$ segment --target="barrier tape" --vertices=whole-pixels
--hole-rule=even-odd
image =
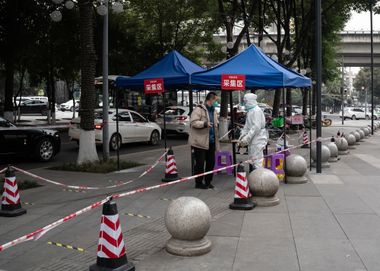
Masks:
[[[4,173],[4,172],[9,168],[7,167],[5,168],[1,170],[0,169],[0,174]]]
[[[11,166],[13,169],[24,174],[39,180],[47,182],[56,185],[67,188],[67,190],[65,191],[74,192],[69,190],[71,189],[78,190],[75,192],[79,192],[83,190],[91,190],[110,189],[120,187],[131,183],[141,178],[152,171],[165,156],[168,152],[166,150],[159,158],[142,173],[137,177],[131,180],[117,183],[118,184],[102,187],[80,186],[69,185],[54,181],[37,175],[14,166]]]
[[[219,142],[220,141],[225,137],[230,134],[233,130],[232,128],[231,130],[229,130],[226,134],[219,138]]]
[[[116,199],[156,189],[181,183],[200,177],[211,174],[231,168],[234,168],[241,164],[245,164],[263,158],[253,158],[242,162],[228,166],[202,173],[187,177],[181,178],[177,180],[171,182],[158,184],[153,186],[140,188],[134,190],[112,195],[105,198],[71,214],[35,231],[20,237],[2,245],[0,245],[0,252],[5,250],[18,244],[31,240],[37,240],[49,231],[64,223],[73,219],[81,215],[102,205],[112,199]],[[299,148],[303,145],[297,145],[277,152],[275,153],[280,153],[284,152],[289,151],[296,148]],[[330,136],[329,138],[318,138],[310,142],[310,143],[326,141],[330,140]],[[262,157],[265,158],[269,157],[271,155],[266,155]]]

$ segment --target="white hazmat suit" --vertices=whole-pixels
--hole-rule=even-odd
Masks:
[[[257,95],[251,93],[247,93],[244,97],[245,108],[247,112],[246,119],[244,127],[241,132],[241,135],[239,139],[239,145],[244,146],[248,146],[248,152],[249,158],[253,160],[251,164],[255,170],[263,166],[263,151],[267,144],[268,140],[268,134],[265,128],[266,123],[265,116],[262,110],[258,105],[257,100]]]

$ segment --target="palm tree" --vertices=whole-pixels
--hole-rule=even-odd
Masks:
[[[92,162],[99,160],[96,149],[95,142],[94,119],[94,112],[96,96],[94,83],[95,79],[95,74],[96,56],[94,46],[94,23],[93,0],[79,0],[78,3],[79,7],[80,19],[80,57],[81,79],[81,101],[80,114],[81,118],[80,125],[81,130],[80,133],[80,141],[77,163]]]

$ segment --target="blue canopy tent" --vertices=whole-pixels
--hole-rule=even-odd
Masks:
[[[175,50],[173,50],[156,63],[151,66],[143,71],[132,77],[118,77],[116,80],[116,86],[121,88],[138,89],[144,89],[144,80],[158,78],[164,78],[164,85],[165,89],[172,89],[185,88],[189,87],[190,83],[190,74],[197,72],[204,71],[204,69],[191,61],[185,57]]]
[[[311,79],[289,69],[273,60],[254,45],[252,45],[239,54],[205,71],[197,72],[191,75],[191,83],[198,88],[204,87],[208,89],[212,88],[216,89],[220,89],[221,85],[221,74],[240,74],[245,75],[246,78],[245,85],[247,89],[261,88],[262,89],[289,88],[306,88],[311,87]]]
[[[310,88],[312,83],[311,79],[300,74],[284,66],[273,60],[254,45],[252,45],[239,54],[205,71],[193,73],[191,77],[191,82],[196,88],[215,89],[221,89],[223,75],[243,75],[245,78],[245,89],[267,89],[290,88]],[[231,120],[232,127],[234,128],[232,96],[232,90],[230,94]],[[235,143],[233,143],[233,155],[234,163],[236,163]],[[286,145],[286,135],[284,135],[284,149]],[[284,134],[285,132],[285,124],[284,126]],[[285,102],[282,103],[285,107]]]
[[[157,62],[148,68],[134,76],[130,77],[125,77],[121,76],[116,79],[116,86],[120,88],[137,89],[144,89],[144,80],[161,78],[164,82],[164,90],[174,90],[180,88],[189,88],[190,84],[190,75],[195,72],[203,71],[204,69],[191,61],[182,55],[177,50],[173,50]],[[164,132],[165,150],[167,146],[166,138],[166,130],[165,107],[165,95],[163,95],[164,103]],[[192,104],[192,95],[189,94],[190,104]]]

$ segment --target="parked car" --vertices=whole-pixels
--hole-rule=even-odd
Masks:
[[[47,115],[48,110],[48,106],[47,102],[42,101],[38,100],[26,100],[20,103],[20,110],[21,114],[36,114]]]
[[[75,101],[75,106],[73,100],[70,100],[66,102],[59,105],[59,109],[62,111],[69,111],[73,112],[75,110],[77,111],[79,108],[79,101]]]
[[[351,107],[347,107],[345,108],[344,109],[344,119],[345,119],[349,118],[353,120],[360,119],[365,119],[369,120],[370,118],[370,113],[367,112],[367,115],[366,115],[364,110],[359,108]],[[342,111],[341,112],[340,110],[339,115],[342,119]]]
[[[0,117],[0,155],[4,156],[13,155],[29,155],[42,161],[50,161],[60,150],[61,142],[59,133],[54,130],[30,128],[17,127],[12,123]]]
[[[166,109],[165,113],[166,125],[166,131],[168,132],[172,132],[180,134],[189,134],[190,124],[190,111],[188,107],[180,106],[171,106]],[[156,123],[162,128],[160,129],[164,129],[164,115],[165,114],[161,113],[156,120]]]
[[[376,108],[374,110],[374,120],[376,120],[380,119],[380,109]]]
[[[145,118],[136,112],[134,111],[124,109],[120,109],[117,116],[115,109],[109,109],[109,129],[110,141],[108,142],[111,150],[116,150],[121,147],[121,144],[139,142],[148,142],[153,145],[157,145],[159,143],[161,136],[161,128],[155,123],[150,122]],[[95,143],[99,145],[103,144],[103,136],[102,134],[103,124],[102,120],[103,116],[102,109],[97,109],[95,112],[95,121],[94,125],[95,131]],[[80,134],[80,117],[79,117],[72,120],[69,129],[69,136],[71,140],[79,142]],[[119,122],[119,133],[117,133],[116,126],[116,122],[117,118]]]

